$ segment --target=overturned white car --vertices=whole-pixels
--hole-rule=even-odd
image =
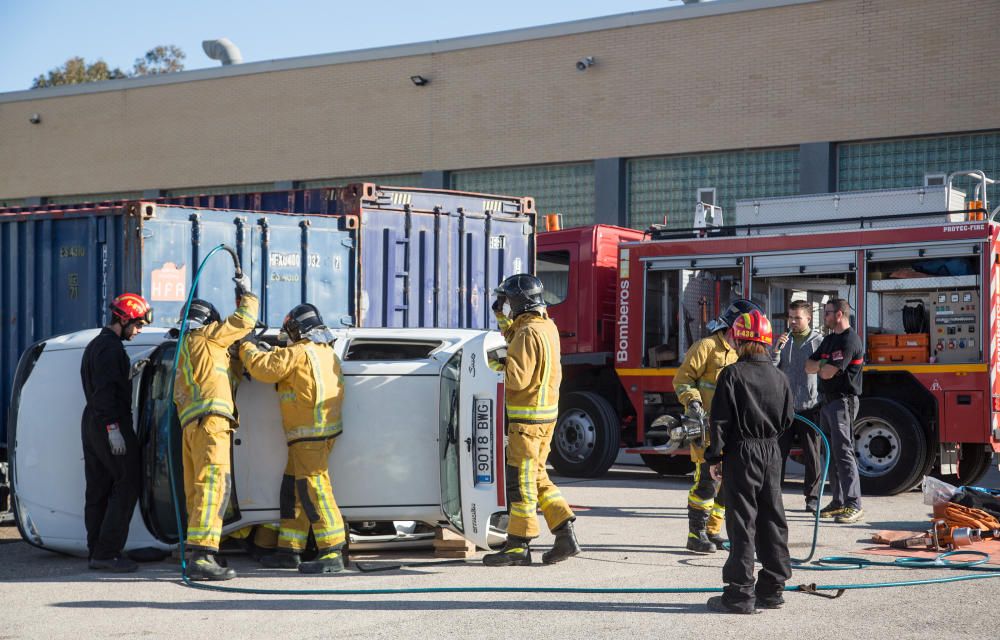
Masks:
[[[453,329],[349,329],[335,332],[345,380],[344,431],[336,442],[329,462],[333,488],[344,517],[356,532],[383,533],[379,540],[407,537],[402,528],[382,530],[375,523],[413,521],[452,528],[483,549],[502,540],[502,522],[506,507],[504,479],[504,409],[502,375],[488,365],[503,353],[504,341],[497,332]],[[46,549],[85,556],[87,552],[84,519],[84,475],[80,429],[84,400],[79,374],[82,351],[99,331],[95,329],[52,338],[31,347],[21,358],[14,383],[8,443],[14,510],[19,528],[26,541]],[[169,393],[176,342],[166,329],[148,328],[126,347],[137,373],[133,378],[134,419],[142,450],[142,486],[126,549],[149,547],[167,548],[178,543],[176,517],[170,489],[170,461],[179,502],[184,507],[179,432]],[[233,491],[223,530],[225,534],[250,525],[278,521],[279,486],[287,453],[275,387],[243,380],[235,397],[242,421],[232,441]],[[173,437],[173,456],[168,456],[168,437]]]

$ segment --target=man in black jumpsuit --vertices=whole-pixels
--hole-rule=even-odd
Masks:
[[[723,569],[724,593],[708,600],[710,610],[729,613],[758,613],[757,608],[779,608],[785,603],[781,593],[791,574],[787,537],[787,527],[781,493],[782,458],[778,438],[794,421],[793,396],[786,378],[772,363],[767,347],[773,342],[770,322],[759,310],[739,316],[731,327],[739,356],[738,361],[724,369],[719,378],[711,409],[711,426],[706,460],[717,475],[720,462],[726,509],[726,525],[731,551]],[[755,585],[753,572],[755,551],[762,567]]]
[[[130,521],[137,501],[140,478],[139,444],[132,425],[132,387],[130,379],[130,361],[123,344],[139,333],[143,325],[152,322],[152,312],[148,302],[140,296],[126,293],[116,298],[110,306],[114,318],[86,347],[81,364],[81,375],[86,401],[82,422],[82,436],[86,484],[84,517],[86,526],[90,568],[118,572],[136,571],[137,564],[122,554],[128,535]]]

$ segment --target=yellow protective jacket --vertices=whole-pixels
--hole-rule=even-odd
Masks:
[[[737,361],[737,351],[725,340],[725,331],[718,331],[712,335],[695,342],[688,350],[673,380],[674,389],[685,410],[691,401],[699,401],[706,412],[710,411],[718,377],[724,367]]]
[[[233,390],[237,379],[230,362],[229,347],[252,331],[256,323],[259,305],[258,299],[249,293],[242,296],[240,307],[223,322],[212,322],[203,327],[186,333],[180,352],[174,387],[174,400],[182,427],[207,415],[219,415],[237,423],[233,397]]]
[[[264,352],[251,343],[244,343],[240,350],[240,358],[251,376],[265,383],[276,383],[287,444],[303,441],[320,441],[334,438],[342,432],[342,411],[344,382],[340,362],[331,345],[315,343],[309,340],[301,340],[290,346]]]
[[[557,419],[561,378],[560,349],[560,337],[554,322],[544,313],[527,312],[520,315],[507,327],[502,327],[508,344],[505,374],[506,413],[510,421],[520,423],[550,423]]]

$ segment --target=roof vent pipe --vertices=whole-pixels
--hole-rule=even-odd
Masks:
[[[241,53],[237,46],[227,38],[221,38],[214,40],[206,40],[201,43],[204,51],[209,58],[221,61],[223,65],[239,64],[243,61]]]

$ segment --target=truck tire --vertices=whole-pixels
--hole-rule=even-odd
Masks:
[[[941,474],[938,467],[933,475],[938,478],[955,486],[974,485],[984,476],[989,469],[993,458],[993,451],[988,445],[973,443],[962,443],[961,448],[961,458],[959,462],[957,474]]]
[[[640,454],[645,465],[650,469],[661,475],[668,476],[684,476],[694,471],[695,465],[691,460],[689,455],[672,455]]]
[[[561,398],[559,415],[553,435],[549,461],[559,475],[590,478],[603,475],[613,464],[619,451],[620,427],[618,416],[608,401],[596,393],[585,391],[567,393]]]
[[[928,470],[928,446],[926,433],[917,418],[907,409],[896,401],[884,398],[862,398],[858,416],[853,427],[855,448],[858,464],[862,494],[893,495],[910,490]]]

